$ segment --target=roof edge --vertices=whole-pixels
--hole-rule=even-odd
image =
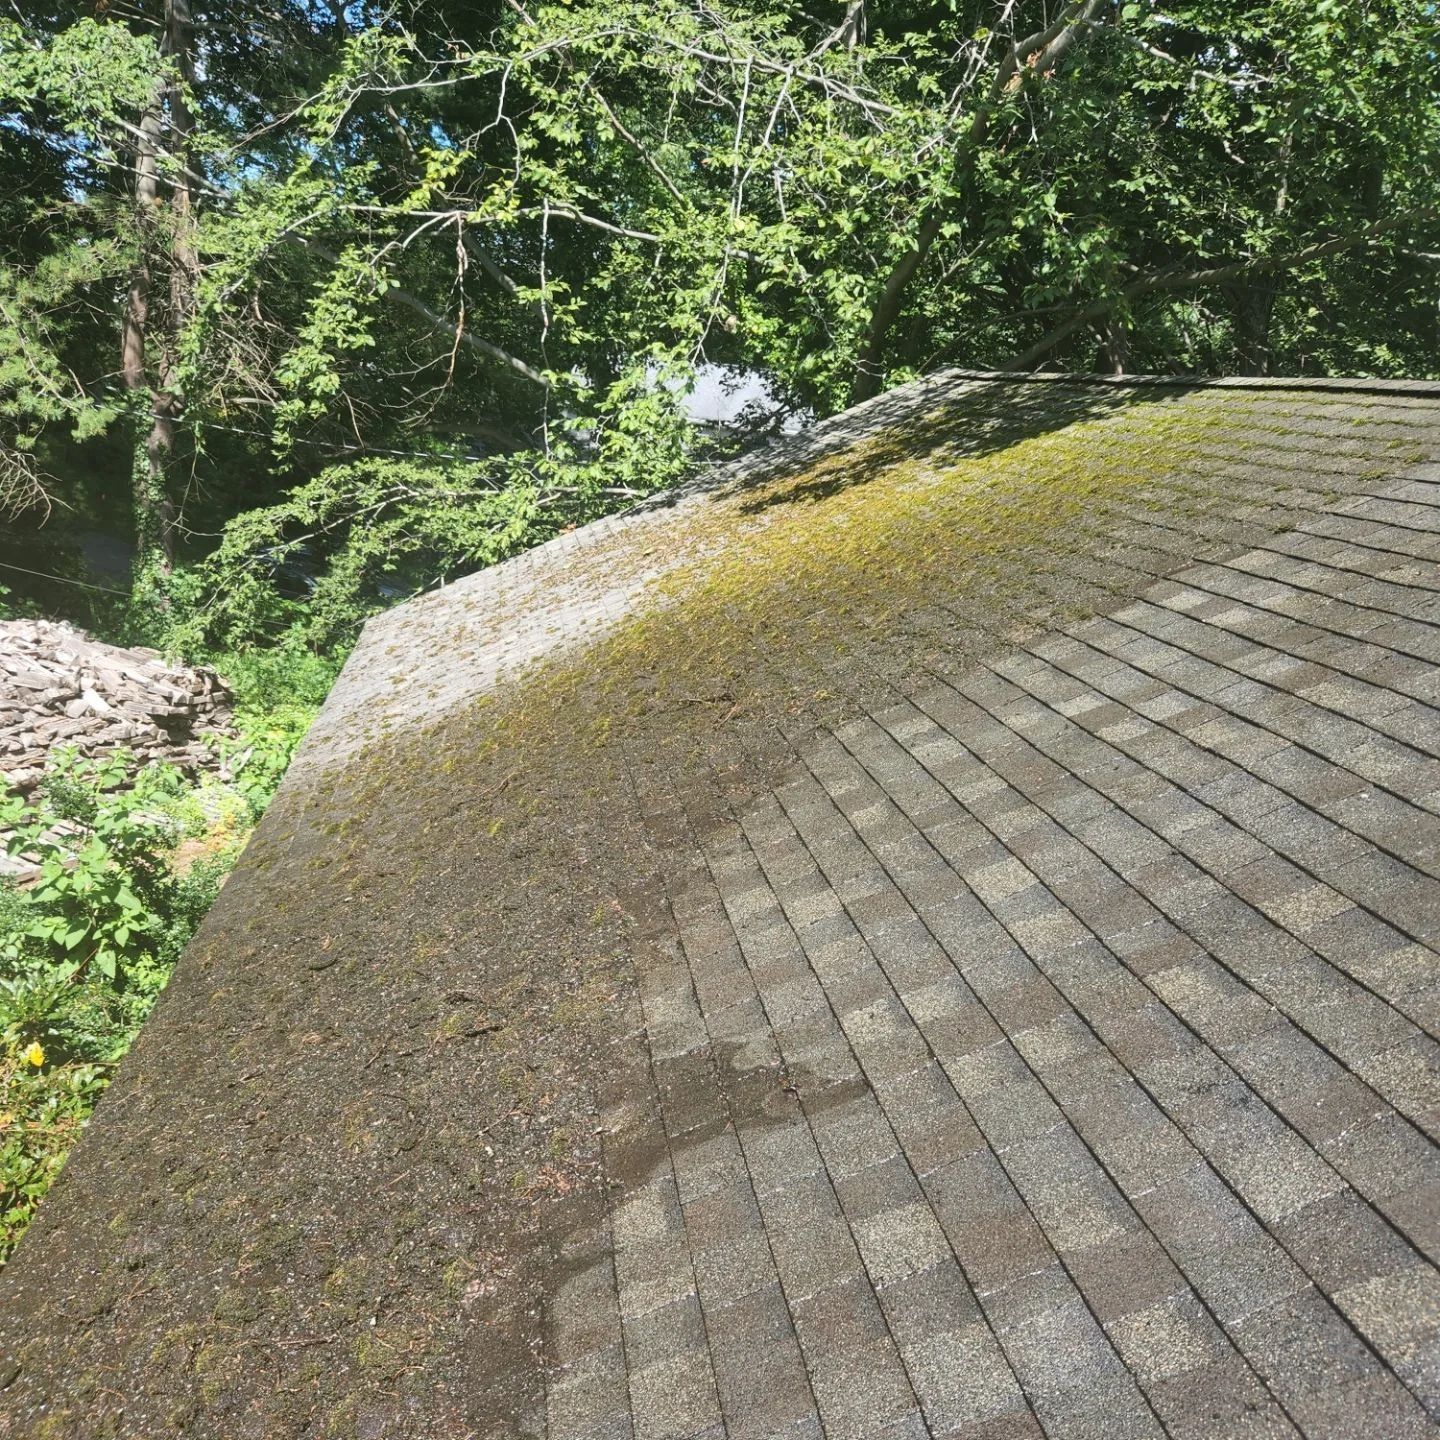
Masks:
[[[1330,377],[1137,375],[1113,375],[1091,372],[982,370],[953,367],[938,373],[959,379],[1001,382],[1058,382],[1133,387],[1214,388],[1252,390],[1296,390],[1345,393],[1372,393],[1384,395],[1412,395],[1440,399],[1440,380]]]
[[[914,378],[818,421],[794,435],[773,437],[726,460],[708,462],[677,486],[642,498],[624,509],[596,519],[474,573],[367,618],[355,649],[383,643],[391,630],[413,618],[415,609],[453,595],[457,588],[473,592],[511,582],[521,583],[529,574],[570,551],[583,550],[615,530],[697,499],[730,482],[752,480],[815,462],[872,432],[941,402],[952,389],[971,383],[1056,383],[1148,389],[1191,389],[1206,388],[1372,394],[1440,399],[1440,381],[1348,378],[1152,376],[1055,371],[996,371],[946,366]],[[291,766],[298,772],[329,755],[333,719],[342,707],[328,702]],[[343,695],[353,671],[348,662],[331,693]]]

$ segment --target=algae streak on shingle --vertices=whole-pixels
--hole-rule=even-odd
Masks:
[[[870,434],[802,470],[711,490],[634,520],[588,553],[566,583],[599,584],[616,574],[642,577],[626,615],[568,639],[439,725],[429,738],[396,734],[370,758],[382,786],[414,767],[396,755],[415,745],[428,752],[419,765],[462,782],[473,776],[487,796],[484,824],[500,832],[536,808],[613,783],[618,741],[680,754],[688,747],[765,745],[768,732],[830,718],[935,670],[982,659],[1034,628],[1122,604],[1150,582],[1195,560],[1288,529],[1345,491],[1387,437],[1415,443],[1401,420],[1389,435],[1343,445],[1321,424],[1338,405],[1331,397],[1295,398],[1283,413],[1262,391],[1066,391],[1038,386],[969,390],[946,409],[897,429]],[[1232,463],[1260,435],[1290,437],[1275,458]]]
[[[1008,636],[1086,607],[1110,612],[1201,555],[1268,543],[1360,480],[1410,427],[1402,416],[1347,444],[1311,419],[1360,408],[1355,400],[1263,405],[1244,396],[1040,385],[971,390],[953,412],[857,444],[788,478],[732,486],[627,520],[479,595],[483,622],[453,640],[417,645],[396,616],[391,665],[466,670],[458,652],[556,614],[551,579],[563,580],[571,617],[618,572],[637,577],[638,603],[524,674],[503,674],[486,706],[399,710],[387,735],[290,778],[30,1234],[29,1295],[9,1327],[31,1396],[60,1396],[54,1434],[510,1434],[542,1431],[558,1291],[580,1265],[612,1266],[604,1220],[612,1182],[667,1165],[663,1106],[708,1091],[681,1068],[659,1100],[638,979],[669,966],[681,991],[688,981],[672,912],[707,863],[694,843],[710,804],[736,807],[792,761],[796,730],[866,711],[872,694],[992,658]],[[717,1074],[730,1120],[765,1125],[768,1101],[804,1085],[777,1057],[709,1039],[693,1055]],[[136,1244],[116,1245],[115,1219],[134,1226]]]
[[[562,1207],[604,1206],[597,1146],[612,1158],[628,1121],[650,1106],[647,1060],[626,1050],[645,1023],[629,979],[632,957],[673,933],[667,899],[684,885],[696,831],[768,783],[789,762],[795,730],[848,717],[930,668],[954,671],[1059,615],[1128,595],[1193,558],[1208,540],[1233,543],[1237,507],[1256,511],[1255,535],[1286,525],[1281,486],[1309,487],[1310,504],[1331,479],[1321,455],[1310,468],[1215,478],[1214,451],[1248,424],[1248,406],[1235,398],[1178,393],[1163,398],[1061,406],[1015,416],[984,396],[906,431],[872,436],[796,474],[710,493],[639,519],[603,542],[584,567],[602,585],[611,566],[652,575],[625,617],[556,651],[476,704],[372,744],[311,802],[318,820],[354,814],[341,851],[330,837],[313,841],[323,861],[284,923],[331,935],[345,960],[315,981],[376,1052],[397,1051],[384,1091],[405,1075],[416,1112],[437,1116],[413,1152],[444,1170],[433,1201],[469,1246],[497,1258],[486,1273],[489,1343],[523,1355],[540,1345],[539,1277],[593,1222]],[[444,1373],[454,1325],[430,1297],[417,1259],[402,1317],[416,1385]],[[375,1018],[437,1009],[436,995],[476,1034],[462,1049],[441,1017],[440,1040],[375,1037]],[[338,1174],[366,1165],[365,1184],[376,1193],[405,1173],[400,1161],[353,1151],[339,1135]],[[536,1381],[526,1375],[466,1394],[492,1408]],[[409,1252],[398,1246],[365,1294],[373,1305]],[[374,1249],[372,1217],[357,1212],[346,1245]],[[465,1176],[464,1217],[444,1198],[445,1175]],[[418,954],[411,931],[419,916],[440,942]],[[360,1113],[385,1118],[382,1098],[362,1092]],[[748,1077],[744,1093],[784,1080],[769,1071]],[[433,1267],[448,1274],[457,1255],[437,1244]],[[535,1229],[555,1236],[541,1256]]]

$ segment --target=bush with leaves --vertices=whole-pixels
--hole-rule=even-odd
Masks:
[[[38,865],[38,879],[24,887],[0,881],[0,1261],[13,1246],[157,997],[273,792],[313,712],[302,681],[318,691],[329,672],[319,661],[256,656],[240,668],[238,735],[224,744],[235,771],[230,778],[191,779],[164,763],[139,768],[124,754],[95,761],[56,751],[46,780],[34,797],[0,797],[0,834],[8,834],[7,848]]]
[[[241,513],[226,525],[219,546],[200,563],[153,582],[160,592],[140,595],[132,607],[140,621],[136,638],[190,655],[205,654],[229,674],[236,654],[251,655],[271,646],[286,684],[305,673],[306,658],[329,678],[366,618],[389,605],[520,553],[567,529],[633,503],[677,481],[692,464],[703,438],[683,417],[684,372],[658,356],[615,383],[584,420],[553,428],[550,449],[464,460],[435,456],[366,458],[326,468],[275,503]]]
[[[46,968],[70,964],[75,980],[97,977],[121,989],[132,982],[134,970],[149,960],[172,961],[188,936],[197,902],[204,902],[206,885],[176,873],[170,862],[180,842],[227,820],[222,807],[210,818],[201,794],[173,767],[159,763],[140,768],[126,788],[134,763],[122,753],[91,762],[59,751],[35,800],[12,797],[0,803],[0,826],[9,833],[8,850],[39,862],[40,881],[24,893],[30,921],[11,943],[14,965]]]

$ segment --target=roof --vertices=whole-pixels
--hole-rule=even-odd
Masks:
[[[1440,1433],[1440,1076],[1435,1035],[1440,1008],[1440,387],[1375,384],[1120,385],[946,374],[891,394],[689,488],[371,621],[301,758],[0,1284],[1,1402],[17,1435],[713,1437],[1425,1436]]]

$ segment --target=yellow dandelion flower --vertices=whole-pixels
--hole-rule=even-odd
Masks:
[[[41,1045],[37,1042],[32,1042],[24,1053],[24,1059],[31,1065],[37,1068],[45,1064],[45,1053]]]

